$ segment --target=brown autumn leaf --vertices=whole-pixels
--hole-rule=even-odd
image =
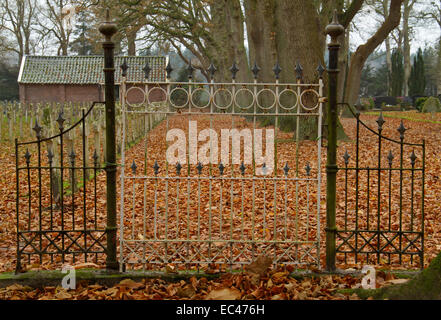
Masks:
[[[271,267],[273,260],[267,256],[263,255],[261,255],[253,262],[245,267],[245,269],[247,272],[256,274],[260,276],[261,277],[265,275],[270,267]]]
[[[192,298],[195,294],[196,292],[192,285],[188,284],[187,285],[182,288],[183,287],[179,287],[177,290],[177,293],[176,293],[179,297],[184,298]]]
[[[61,290],[55,294],[54,298],[61,300],[71,299],[72,297],[72,295],[63,289],[64,290]]]
[[[206,296],[206,300],[236,300],[240,298],[241,296],[241,292],[237,289],[233,287],[234,288],[226,288],[213,290]]]
[[[87,263],[83,263],[77,264],[73,266],[75,270],[90,268],[91,269],[99,269],[100,267],[100,266],[94,263],[89,262]]]
[[[132,289],[138,289],[144,287],[144,284],[142,283],[136,282],[131,279],[124,279],[117,285],[121,287],[126,287]]]

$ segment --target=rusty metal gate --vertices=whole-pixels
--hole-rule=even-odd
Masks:
[[[216,69],[212,64],[208,71],[211,81],[205,83],[196,81],[195,69],[191,65],[187,68],[188,82],[171,82],[172,68],[169,61],[165,73],[167,81],[154,83],[148,81],[152,68],[146,64],[144,78],[135,83],[125,82],[130,66],[125,63],[121,66],[122,132],[120,225],[119,236],[121,269],[131,268],[147,270],[166,267],[180,269],[207,268],[219,270],[241,268],[262,254],[271,257],[274,264],[283,265],[320,264],[320,225],[322,122],[323,110],[323,66],[318,67],[318,82],[314,84],[302,84],[302,66],[297,66],[297,83],[279,84],[280,65],[274,67],[275,79],[273,83],[258,83],[259,68],[255,65],[252,71],[256,81],[249,83],[236,82],[237,66],[231,68],[231,81],[218,83],[214,81]],[[133,119],[142,119],[146,137],[135,146],[127,149],[127,127],[134,124]],[[302,141],[301,130],[309,124],[316,127],[315,136]]]

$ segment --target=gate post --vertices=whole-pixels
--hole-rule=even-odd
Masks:
[[[117,32],[117,28],[115,24],[110,21],[110,16],[109,9],[107,9],[106,16],[106,21],[100,25],[99,30],[106,38],[102,45],[104,50],[104,61],[105,87],[106,133],[106,188],[107,220],[106,230],[107,238],[107,247],[106,268],[110,270],[116,270],[119,268],[116,256],[116,233],[117,229],[116,222],[116,151],[115,124],[115,97],[114,74],[115,70],[114,65],[114,44],[111,39],[113,35]]]
[[[335,11],[332,23],[326,27],[326,34],[330,35],[332,41],[328,44],[329,56],[329,61],[328,74],[329,78],[328,85],[329,89],[327,111],[328,136],[327,163],[326,169],[327,175],[326,215],[327,222],[326,227],[326,268],[330,273],[336,270],[335,264],[336,256],[336,177],[338,169],[337,162],[337,124],[338,118],[337,109],[338,71],[338,57],[340,46],[338,41],[338,37],[343,34],[344,30],[343,26],[339,24],[337,17],[337,11]]]

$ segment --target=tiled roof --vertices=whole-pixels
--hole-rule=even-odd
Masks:
[[[28,84],[93,84],[104,83],[104,75],[103,71],[104,63],[104,56],[26,56],[23,60],[18,80],[19,83]],[[166,74],[165,70],[166,64],[166,57],[154,56],[155,57],[141,56],[119,56],[115,58],[115,82],[120,83],[121,73],[120,65],[126,60],[129,67],[127,74],[127,82],[140,82],[144,80],[144,73],[143,69],[147,61],[151,69],[150,75],[148,81],[153,82],[162,82],[166,81]]]

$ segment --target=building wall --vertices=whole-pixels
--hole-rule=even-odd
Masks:
[[[70,85],[58,84],[54,85],[48,84],[19,84],[20,101],[25,104],[33,103],[56,102],[54,103],[73,102],[85,102],[104,101],[104,89],[99,85]],[[129,103],[140,103],[144,100],[143,93],[137,89],[132,89],[127,93]],[[165,100],[165,94],[159,89],[154,89],[149,96],[150,102],[157,102]],[[127,89],[134,87],[140,87],[144,90],[144,85],[134,85],[128,84]],[[118,98],[115,94],[115,99],[118,100]]]
[[[84,85],[44,84],[19,84],[20,101],[23,103],[36,103],[53,102],[57,103],[70,102],[86,102],[101,101],[99,85]]]

